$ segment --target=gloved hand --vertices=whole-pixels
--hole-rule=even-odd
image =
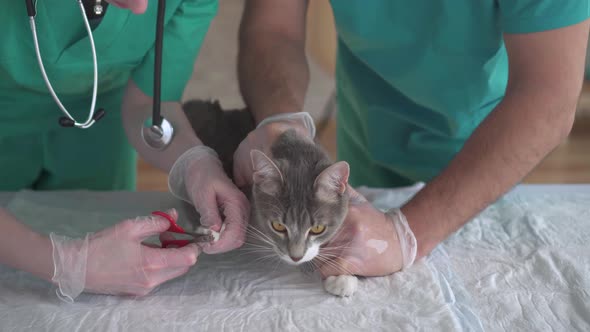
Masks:
[[[147,0],[106,0],[106,1],[115,6],[120,8],[127,9],[131,10],[134,14],[141,14],[145,12],[147,8]]]
[[[246,197],[234,184],[225,173],[221,163],[215,151],[203,145],[191,148],[187,151],[175,162],[169,174],[168,183],[170,191],[175,196],[193,205],[200,214],[200,223],[216,232],[220,231],[223,223],[224,228],[218,241],[200,245],[205,253],[212,254],[233,250],[243,245],[250,211],[250,206]]]
[[[333,239],[320,250],[320,254],[324,253],[320,267],[320,271],[323,277],[334,276],[349,274],[363,276],[383,276],[397,272],[412,265],[416,256],[417,244],[415,237],[408,225],[405,217],[399,209],[393,209],[385,213],[376,209],[361,195],[349,186],[351,198],[348,213],[341,230]]]
[[[254,149],[259,150],[270,156],[270,149],[272,144],[279,135],[289,129],[295,129],[302,137],[306,137],[313,141],[315,134],[315,126],[312,117],[306,112],[301,112],[297,113],[288,113],[278,114],[267,118],[258,124],[257,128],[250,133],[240,144],[233,157],[234,162],[233,167],[234,181],[239,188],[252,184],[253,165],[251,159],[250,152]]]
[[[170,225],[168,221],[161,217],[152,216],[127,220],[94,234],[89,234],[83,239],[73,239],[51,233],[50,238],[53,248],[54,275],[52,280],[58,287],[58,296],[65,301],[72,302],[83,291],[94,293],[118,295],[145,295],[152,291],[155,287],[169,280],[184,274],[196,263],[200,249],[194,244],[176,249],[166,249],[154,248],[141,243],[143,239],[166,231]],[[168,212],[175,220],[178,214],[173,210]]]

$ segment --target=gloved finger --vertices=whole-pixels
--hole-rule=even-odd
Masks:
[[[142,240],[153,235],[159,234],[166,231],[170,226],[170,222],[166,218],[157,216],[151,216],[149,217],[141,217],[134,220],[126,220],[119,224],[117,228],[117,232],[121,232],[124,234],[121,236],[131,236],[133,239],[141,241]]]
[[[218,241],[202,244],[203,251],[208,254],[213,254],[225,252],[241,247],[245,241],[246,235],[246,227],[248,222],[249,210],[249,204],[245,197],[238,196],[236,199],[224,203],[225,227],[224,231],[221,233]]]
[[[160,244],[161,245],[156,247],[158,248],[163,248],[163,244],[168,241],[173,241],[177,239],[171,232],[163,232],[165,233],[161,233],[159,237]],[[175,245],[171,243],[170,243],[168,244],[167,244],[166,248],[176,248],[179,247]]]
[[[173,208],[174,209],[170,209],[164,212],[173,219],[172,220],[176,222],[178,219],[178,214],[177,210]],[[151,215],[158,218],[162,218],[166,220],[168,220],[168,219],[162,216],[158,215]]]
[[[167,248],[163,249],[149,248],[144,248],[143,255],[143,266],[145,271],[155,271],[163,269],[182,267],[189,267],[195,265],[201,250],[196,244],[192,243],[188,245],[180,248]]]
[[[159,216],[152,216],[144,218],[140,218],[133,222],[130,230],[133,235],[135,239],[142,240],[148,237],[159,234],[168,230],[170,226],[170,222],[166,218]],[[171,209],[165,212],[171,216],[174,221],[176,221],[178,217],[178,213],[175,209]]]
[[[172,233],[168,232],[164,232],[160,234],[159,238],[160,242],[168,241],[173,240],[177,239],[176,238]]]
[[[252,176],[253,170],[249,150],[246,146],[241,146],[246,142],[243,142],[239,147],[234,154],[233,159],[235,161],[233,165],[233,169],[234,181],[237,187],[241,188],[247,185],[252,182]],[[245,151],[249,152],[246,154],[243,152]]]
[[[217,201],[216,192],[211,188],[207,188],[202,195],[196,195],[194,204],[195,208],[200,215],[200,221],[201,225],[211,228],[215,231],[219,231],[221,227],[222,220],[219,213],[219,206]]]

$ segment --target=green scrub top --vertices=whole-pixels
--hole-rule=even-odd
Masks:
[[[351,165],[350,182],[354,185],[381,187],[399,186],[432,179],[449,163],[475,129],[503,98],[508,78],[508,60],[502,37],[503,33],[527,33],[554,29],[578,23],[589,17],[590,0],[454,0],[448,1],[351,0],[331,2],[338,32],[337,77],[338,115],[338,159],[347,160]]]
[[[51,97],[43,80],[36,58],[33,40],[24,1],[6,1],[0,12],[0,102],[0,135],[8,136],[59,128],[58,119],[63,115]],[[140,15],[135,15],[128,10],[109,5],[105,15],[100,23],[93,31],[98,63],[98,97],[97,108],[105,108],[107,117],[120,117],[120,107],[123,90],[129,78],[133,79],[147,95],[152,96],[154,49],[157,1],[149,1],[147,11]],[[36,25],[41,53],[46,71],[55,91],[68,111],[80,122],[86,121],[91,102],[93,83],[93,66],[90,44],[78,4],[74,1],[67,1],[57,4],[52,1],[37,1]],[[217,0],[168,0],[166,7],[162,77],[162,101],[180,100],[186,84],[192,73],[195,59],[211,21],[217,11]]]
[[[127,140],[121,121],[120,109],[125,86],[131,77],[144,93],[151,96],[153,87],[154,50],[157,1],[149,1],[147,11],[139,16],[110,5],[97,27],[92,21],[98,64],[98,92],[96,106],[106,110],[106,116],[89,129],[61,128],[57,120],[63,115],[50,95],[42,77],[37,61],[24,1],[5,1],[0,12],[0,149],[0,189],[13,191],[28,188],[39,190],[75,189],[102,190],[134,190],[136,182],[136,154]],[[93,85],[93,66],[90,44],[78,4],[74,1],[37,1],[36,24],[40,48],[46,72],[56,92],[64,105],[77,121],[83,122],[87,118],[91,102]],[[180,101],[185,86],[193,71],[194,62],[211,22],[217,11],[217,0],[168,0],[166,5],[161,96],[163,101]]]

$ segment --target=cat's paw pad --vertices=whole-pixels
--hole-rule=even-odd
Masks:
[[[341,275],[337,276],[331,276],[324,280],[323,284],[326,291],[334,295],[343,297],[347,297],[352,296],[355,292],[358,286],[358,281],[357,277],[350,275]]]

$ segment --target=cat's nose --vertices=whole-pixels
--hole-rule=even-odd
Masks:
[[[302,255],[301,257],[298,257],[291,255],[290,254],[290,258],[295,262],[297,262],[301,260],[302,259]]]

